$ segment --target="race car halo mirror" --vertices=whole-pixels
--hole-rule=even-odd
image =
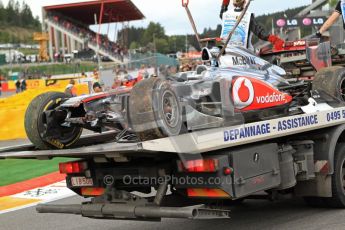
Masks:
[[[182,6],[184,7],[188,7],[189,3],[189,0],[182,0]]]
[[[210,61],[212,56],[212,55],[207,48],[203,48],[202,51],[202,60],[205,61]]]

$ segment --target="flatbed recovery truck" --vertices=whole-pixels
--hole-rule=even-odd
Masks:
[[[285,117],[235,126],[205,130],[150,141],[127,143],[113,143],[113,133],[91,136],[81,139],[79,145],[72,149],[58,150],[36,150],[29,145],[0,149],[0,159],[51,159],[57,157],[79,158],[81,160],[59,164],[60,172],[66,173],[67,187],[83,197],[92,197],[91,201],[74,205],[61,205],[41,204],[36,207],[39,213],[69,213],[94,218],[141,220],[155,221],[164,218],[188,218],[193,219],[226,218],[230,216],[229,203],[257,197],[258,192],[266,193],[265,197],[274,199],[281,194],[292,194],[303,198],[309,205],[345,208],[345,107],[327,108],[320,106],[305,114]]]
[[[267,198],[273,200],[281,195],[290,194],[304,198],[308,205],[338,208],[345,208],[345,125],[344,70],[340,67],[332,67],[320,71],[313,84],[312,91],[303,82],[291,85],[286,82],[285,87],[292,88],[292,95],[308,91],[314,94],[307,93],[309,104],[305,106],[302,99],[288,109],[275,110],[274,117],[269,108],[264,107],[267,102],[284,99],[282,92],[274,91],[270,88],[281,71],[268,63],[264,63],[240,49],[230,50],[244,59],[249,56],[258,61],[259,70],[253,67],[239,71],[235,68],[225,68],[219,72],[214,68],[226,50],[227,45],[249,6],[249,1],[245,9],[238,18],[222,49],[214,49],[203,53],[203,60],[210,61],[214,66],[199,73],[211,73],[209,77],[201,76],[206,81],[185,81],[178,86],[190,86],[191,97],[183,97],[185,90],[180,90],[181,95],[178,99],[168,83],[155,79],[144,81],[134,88],[129,98],[119,93],[115,99],[103,98],[99,95],[63,102],[65,107],[58,105],[61,101],[61,95],[52,93],[37,97],[31,104],[27,112],[27,126],[30,140],[36,142],[36,148],[49,146],[44,131],[52,136],[59,136],[62,124],[69,125],[73,122],[91,128],[101,119],[106,119],[105,125],[118,127],[114,121],[132,120],[132,127],[140,141],[135,139],[125,143],[119,142],[115,134],[108,133],[80,139],[77,147],[59,150],[38,150],[33,146],[17,146],[0,150],[0,159],[49,159],[57,157],[79,158],[79,160],[59,164],[60,172],[66,174],[66,186],[76,193],[91,200],[80,204],[61,205],[41,204],[36,207],[39,213],[63,213],[76,214],[91,218],[139,220],[155,221],[165,218],[205,219],[230,217],[229,204],[236,203],[248,198]],[[264,98],[250,114],[260,121],[247,121],[229,125],[226,121],[236,120],[235,109],[243,109],[250,98],[240,98],[239,93],[242,83],[248,88],[256,88],[251,84],[259,84],[258,91],[265,91],[259,98]],[[212,93],[214,89],[220,89],[213,104],[208,101],[188,100]],[[70,132],[72,136],[66,143],[74,143],[81,131],[77,125]],[[204,84],[213,73],[218,87],[206,87],[212,84],[198,86],[199,82]],[[196,28],[188,8],[188,1],[181,1],[186,9],[196,34]],[[182,118],[186,114],[187,131],[180,133]],[[324,102],[318,103],[319,91],[327,92]],[[77,110],[82,103],[89,113],[85,114]],[[149,125],[149,132],[140,128],[145,124]],[[179,134],[161,138],[163,133]],[[130,112],[128,117],[118,116],[124,112]],[[114,103],[115,109],[103,111]],[[211,126],[219,124],[219,120],[225,121],[223,126]],[[256,76],[255,79],[242,77],[235,78],[239,76]],[[225,75],[217,83],[217,75]],[[183,102],[184,110],[180,110],[179,102]],[[303,109],[303,113],[295,114],[295,110]],[[70,116],[76,109],[78,117]],[[120,104],[119,113],[113,113]],[[185,109],[192,113],[181,114]],[[235,104],[230,103],[232,99],[240,103]],[[160,109],[156,110],[153,105],[158,105]],[[275,103],[273,109],[280,109]],[[198,109],[190,110],[193,105]],[[266,193],[263,197],[257,193]],[[204,128],[199,130],[193,129],[198,127]],[[297,90],[303,86],[302,92]]]

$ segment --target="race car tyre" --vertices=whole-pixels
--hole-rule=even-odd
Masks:
[[[151,79],[144,80],[135,85],[131,92],[129,102],[129,116],[131,127],[141,141],[150,140],[179,135],[181,132],[183,123],[182,114],[182,110],[177,96],[175,92],[172,88],[169,82],[155,77],[149,78]]]
[[[341,208],[345,208],[345,144],[339,144],[336,148],[334,158],[334,172],[332,176],[332,197],[328,198],[324,197],[304,197],[304,201],[310,206],[314,207],[318,207]]]
[[[34,145],[37,148],[42,150],[53,149],[61,149],[70,147],[79,140],[82,132],[82,127],[63,127],[59,128],[58,132],[60,135],[60,137],[49,138],[45,138],[44,136],[46,132],[47,126],[46,122],[44,118],[44,111],[51,110],[57,107],[61,103],[62,99],[69,98],[66,94],[59,92],[48,92],[38,96],[31,102],[26,111],[25,116],[24,124],[26,133],[29,139]]]
[[[339,66],[335,66],[333,67],[325,68],[321,70],[316,74],[312,84],[313,84],[313,90],[318,90],[323,91],[336,98],[344,102],[345,102],[345,68]]]

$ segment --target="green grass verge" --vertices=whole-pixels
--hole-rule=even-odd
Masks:
[[[58,170],[58,163],[63,162],[70,161],[74,160],[70,158],[56,158],[51,160],[18,160],[14,159],[0,160],[0,186],[3,186],[30,179],[37,177],[54,172]]]
[[[17,49],[17,50],[25,55],[38,55],[39,51],[38,49],[21,48],[20,48]]]

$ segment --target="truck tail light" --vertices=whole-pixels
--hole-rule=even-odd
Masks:
[[[75,161],[77,162],[72,162],[60,163],[59,166],[59,170],[61,174],[69,174],[80,173],[84,172],[87,168],[87,162]]]
[[[218,170],[219,163],[218,159],[197,159],[199,160],[194,160],[186,161],[184,164],[182,161],[178,161],[177,163],[179,172],[193,172],[197,173],[206,172],[217,172]]]
[[[220,189],[199,188],[189,188],[188,187],[187,192],[188,197],[199,197],[216,198],[230,198],[231,196],[227,193],[224,191]]]
[[[94,187],[96,188],[86,187],[82,187],[81,190],[81,194],[84,196],[100,196],[104,194],[105,190],[104,188],[98,188]]]
[[[233,168],[229,167],[225,167],[223,170],[224,175],[229,175],[233,174],[234,171]]]

